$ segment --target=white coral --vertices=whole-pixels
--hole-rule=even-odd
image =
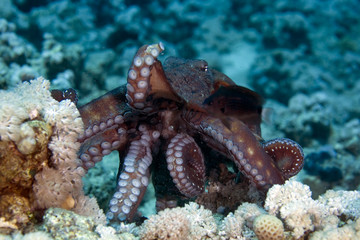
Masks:
[[[276,215],[281,218],[286,225],[292,232],[293,237],[296,239],[300,238],[311,232],[329,229],[337,229],[340,222],[338,216],[343,215],[351,219],[359,218],[360,214],[359,206],[360,206],[360,191],[339,191],[329,190],[317,200],[311,199],[311,192],[308,186],[294,180],[289,180],[283,185],[274,185],[269,191],[265,203],[265,209],[269,211],[270,214]],[[342,232],[345,234],[346,228],[335,233],[339,234]]]
[[[345,191],[339,190],[341,191],[328,190],[325,194],[321,195],[318,200],[321,203],[326,204],[329,208],[330,213],[338,216],[342,214],[343,214],[349,218],[359,218],[360,216],[360,192],[358,191]]]
[[[245,239],[254,238],[255,234],[250,228],[253,224],[254,219],[258,216],[265,213],[265,211],[254,203],[242,203],[234,213],[231,213],[223,219],[220,229],[220,236],[224,239],[228,239],[232,240],[239,239]]]
[[[217,234],[217,227],[216,222],[210,210],[205,209],[192,201],[191,203],[187,204],[182,208],[179,207],[171,209],[166,209],[160,212],[156,215],[150,216],[150,218],[141,226],[139,234],[142,240],[151,239],[195,239],[218,239]]]
[[[81,177],[85,174],[84,170],[78,167],[77,151],[79,150],[81,144],[77,142],[78,135],[83,132],[83,123],[79,112],[74,103],[69,100],[57,101],[52,97],[49,90],[50,82],[41,77],[29,82],[25,82],[20,84],[11,91],[1,91],[0,98],[0,140],[5,141],[13,141],[18,147],[23,154],[29,154],[35,146],[35,133],[26,124],[29,120],[38,119],[44,121],[52,127],[52,134],[48,146],[51,151],[51,160],[49,165],[44,167],[42,171],[36,174],[33,189],[37,207],[43,208],[54,207],[60,207],[66,200],[73,198],[75,202],[79,197],[83,195]]]
[[[310,235],[310,240],[339,240],[339,239],[343,240],[347,240],[360,239],[360,219],[359,219],[355,222],[350,221],[342,227],[326,228],[322,231],[318,231]]]
[[[270,214],[280,216],[284,221],[287,227],[292,230],[293,235],[295,239],[301,238],[303,236],[307,233],[321,227],[323,222],[329,214],[328,209],[325,205],[316,201],[311,198],[311,192],[308,186],[293,180],[289,180],[283,185],[274,185],[269,191],[265,203],[265,209],[269,211]]]
[[[76,206],[76,207],[71,210],[80,215],[90,217],[93,219],[96,224],[101,225],[106,225],[106,217],[103,211],[99,206],[97,202],[96,198],[93,197],[91,198],[87,196],[80,196],[78,199]]]
[[[187,239],[187,236],[189,236],[190,228],[190,224],[189,220],[185,214],[185,212],[180,208],[175,208],[173,209],[166,209],[160,212],[156,215],[153,215],[149,217],[140,228],[139,235],[142,240],[149,240],[158,239],[169,240],[173,239],[174,240]]]
[[[219,234],[222,238],[220,239],[227,239],[232,240],[241,239],[243,238],[242,234],[245,221],[242,217],[238,217],[233,214],[234,213],[229,213],[224,219],[220,228]]]
[[[217,227],[216,222],[210,210],[206,209],[202,206],[201,206],[194,202],[190,202],[190,203],[185,205],[184,209],[188,218],[189,219],[191,228],[190,229],[190,239],[216,239],[217,231]]]
[[[312,200],[311,196],[312,192],[308,186],[294,180],[286,181],[285,185],[275,185],[268,191],[266,200],[264,208],[271,214],[274,215],[278,214],[281,208],[285,205],[292,202],[296,201],[300,201],[308,202]]]
[[[1,140],[9,141],[13,141],[16,143],[21,140],[21,132],[20,125],[27,119],[34,119],[34,113],[39,112],[39,110],[47,107],[57,102],[51,97],[49,90],[49,82],[41,78],[39,78],[31,81],[31,84],[24,82],[12,91],[0,91],[0,136]]]

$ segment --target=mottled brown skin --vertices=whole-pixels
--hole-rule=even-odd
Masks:
[[[258,94],[246,88],[238,86],[227,76],[209,67],[205,60],[192,60],[170,57],[163,64],[156,58],[164,49],[162,43],[142,46],[136,54],[131,65],[126,86],[118,88],[80,108],[86,129],[84,134],[79,140],[82,144],[79,156],[85,169],[89,169],[105,155],[114,150],[120,150],[121,161],[117,189],[110,203],[107,216],[110,221],[121,220],[132,220],[148,184],[148,177],[152,174],[158,201],[158,209],[175,205],[176,195],[191,199],[204,191],[206,166],[217,159],[207,159],[202,153],[203,149],[197,144],[206,145],[235,163],[238,169],[250,182],[260,189],[266,189],[273,184],[282,184],[288,177],[296,174],[302,167],[303,154],[300,145],[288,139],[276,139],[266,143],[262,138],[260,126],[263,100]]]

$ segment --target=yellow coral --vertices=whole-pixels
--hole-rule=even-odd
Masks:
[[[270,215],[264,214],[255,218],[253,227],[255,233],[259,240],[282,240],[285,238],[284,231],[284,227],[282,222],[277,217]]]

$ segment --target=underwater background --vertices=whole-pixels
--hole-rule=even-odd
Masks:
[[[125,83],[128,70],[134,55],[141,45],[162,42],[165,47],[161,60],[169,56],[206,60],[210,66],[226,74],[239,85],[245,86],[257,92],[266,99],[265,107],[271,113],[262,125],[263,138],[287,137],[296,141],[303,147],[305,155],[304,169],[296,176],[297,180],[309,186],[314,199],[328,190],[360,191],[360,5],[358,0],[301,0],[297,1],[275,0],[235,0],[231,1],[171,0],[140,1],[122,0],[64,0],[60,1],[40,0],[0,0],[0,89],[10,90],[19,84],[41,76],[51,81],[51,89],[75,88],[78,93],[80,106]],[[117,153],[113,153],[101,162],[84,177],[84,194],[96,197],[100,207],[105,210],[115,188],[118,164]],[[154,212],[155,201],[150,191],[140,209],[147,217]]]

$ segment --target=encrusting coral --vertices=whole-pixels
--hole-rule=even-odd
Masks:
[[[41,211],[50,207],[61,207],[67,209],[78,209],[78,213],[82,213],[82,209],[76,208],[79,203],[88,200],[83,194],[81,178],[84,174],[83,168],[78,167],[77,152],[80,144],[76,142],[78,136],[83,130],[83,124],[76,106],[69,100],[57,101],[51,96],[49,81],[41,78],[28,82],[24,82],[11,91],[1,91],[0,98],[0,215],[4,221],[12,224],[13,228],[23,228],[37,216]]]

